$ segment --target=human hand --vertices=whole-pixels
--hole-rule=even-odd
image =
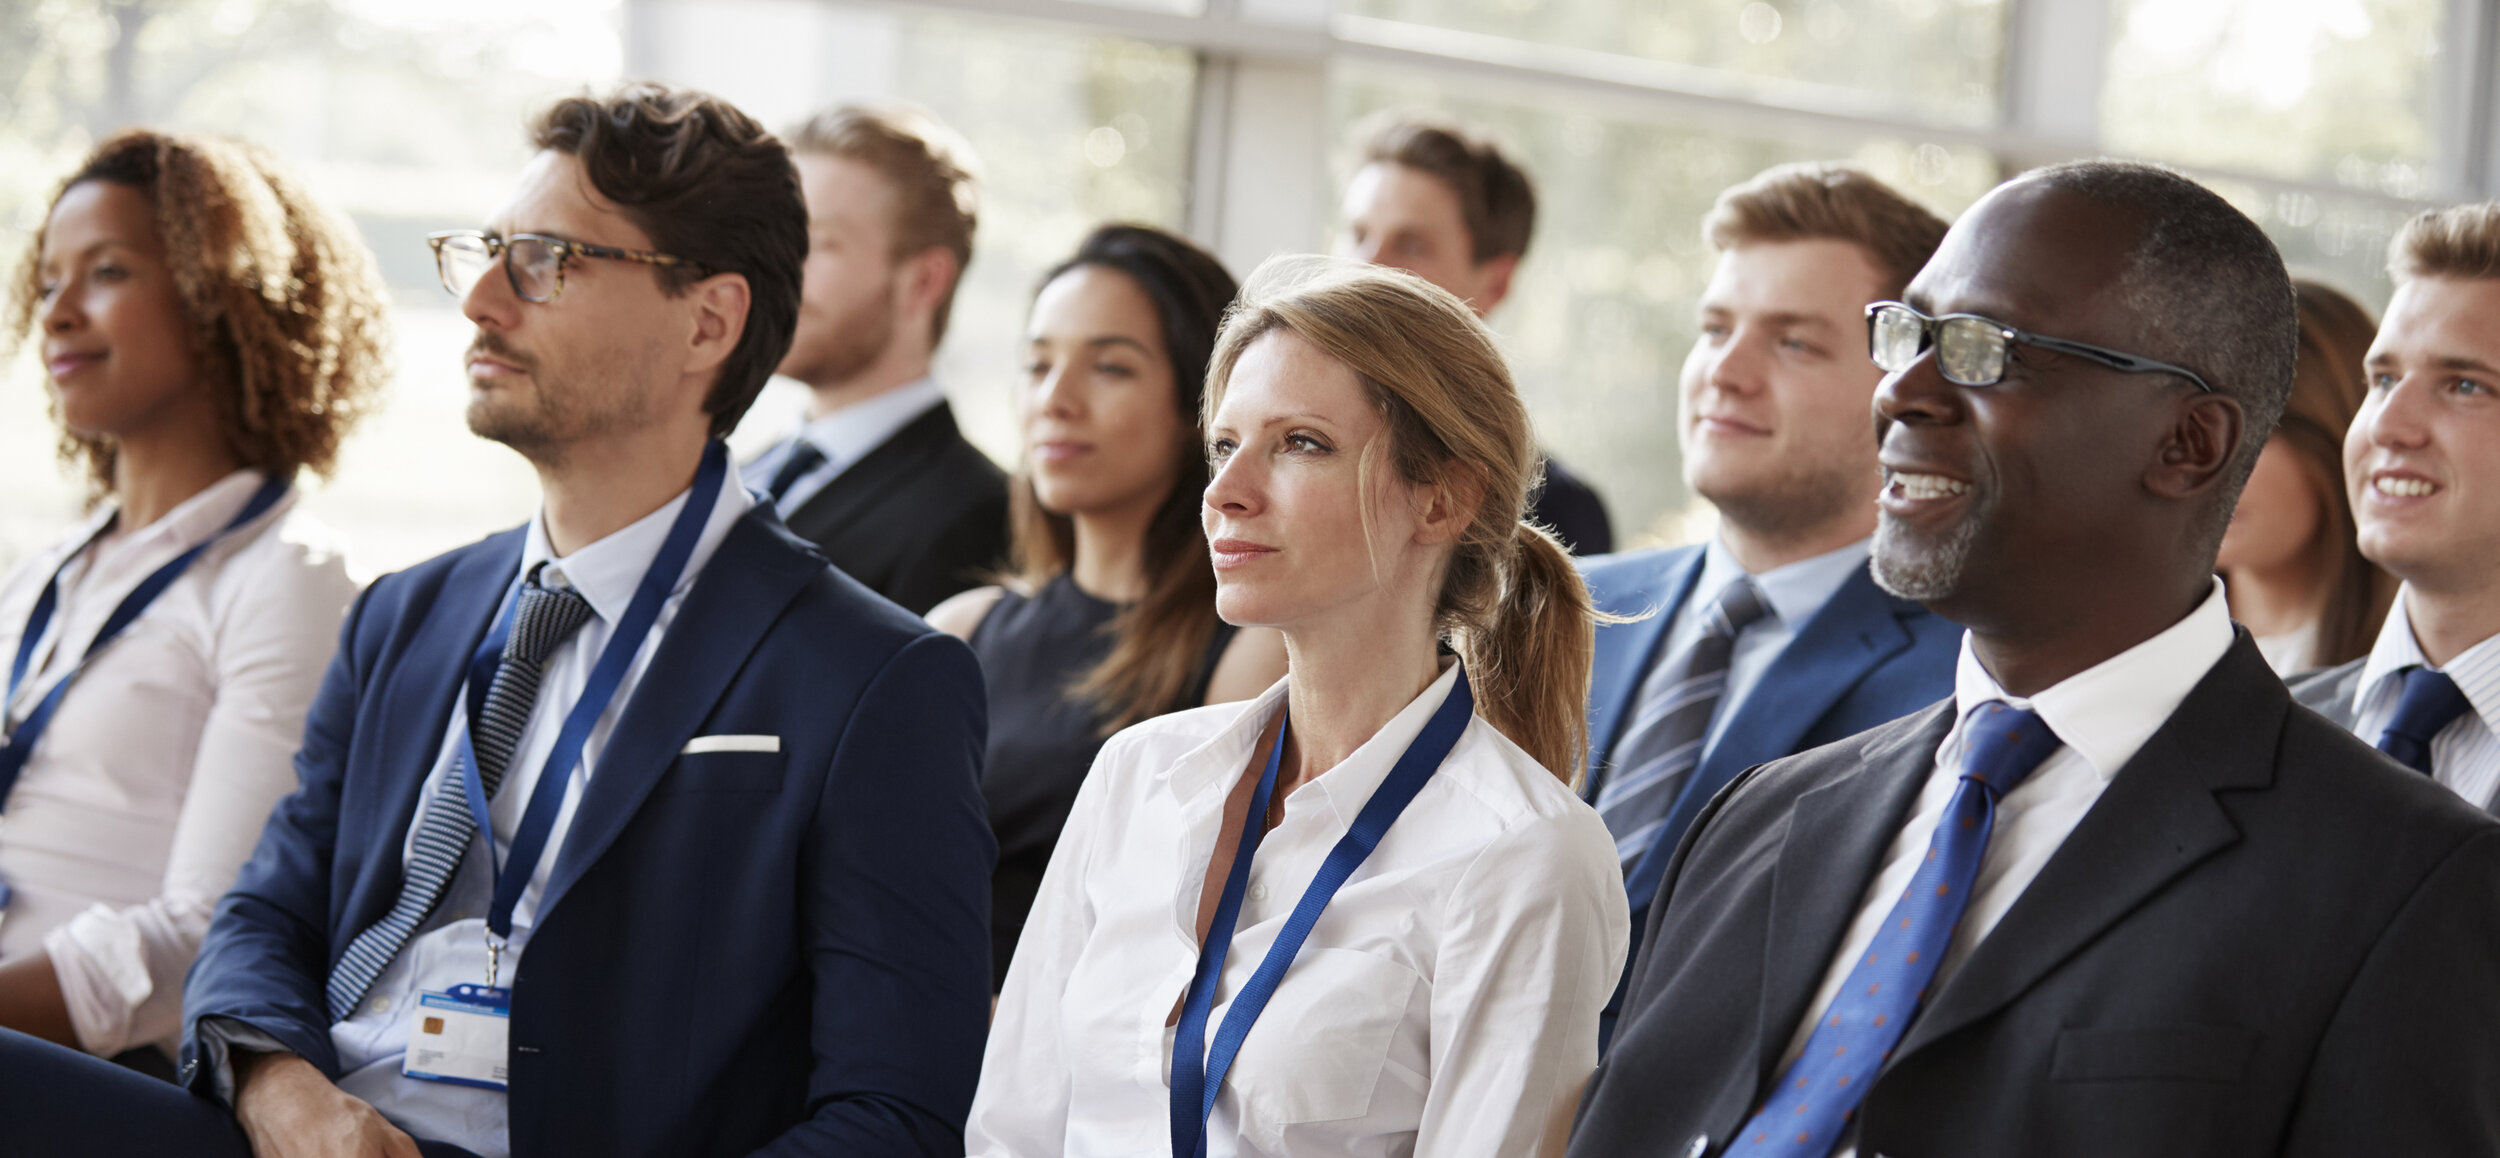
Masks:
[[[388,1121],[369,1104],[339,1089],[314,1065],[294,1053],[258,1053],[237,1050],[234,1056],[236,1079],[235,1112],[256,1158],[422,1158],[413,1139]]]

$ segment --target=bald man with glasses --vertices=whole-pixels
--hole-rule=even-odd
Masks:
[[[1974,205],[1903,296],[1869,310],[1885,486],[1871,555],[1877,581],[1966,627],[1952,698],[1903,720],[1746,773],[1700,815],[1665,872],[1611,1051],[1587,1095],[1569,1150],[1573,1156],[2092,1155],[2500,1154],[2500,953],[2500,823],[2293,703],[2246,633],[2230,623],[2211,565],[2236,497],[2289,394],[2297,328],[2289,277],[2260,229],[2208,190],[2158,167],[2091,161],[2027,173]]]

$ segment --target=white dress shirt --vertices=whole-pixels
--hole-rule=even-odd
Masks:
[[[1976,946],[1995,928],[2129,760],[2160,728],[2233,643],[2233,629],[2218,579],[2204,601],[2183,620],[2145,641],[2026,699],[2005,692],[1977,659],[1966,632],[1956,671],[1957,722],[1940,745],[1929,777],[1861,902],[1857,915],[1783,1055],[1783,1071],[1801,1054],[1810,1035],[1924,861],[1938,824],[1962,778],[1962,732],[1973,709],[1993,700],[2036,712],[2063,743],[1996,805],[1991,834],[1967,905],[1929,990],[1937,993]],[[1856,1150],[1849,1146],[1834,1158],[1851,1158]]]
[[[436,908],[380,976],[351,1016],[330,1029],[343,1077],[338,1084],[414,1136],[458,1145],[486,1158],[509,1154],[504,1092],[410,1078],[402,1074],[411,1010],[421,992],[483,982],[486,966],[485,919],[492,883],[483,844],[475,839]],[[543,560],[542,585],[571,585],[588,600],[595,614],[551,653],[544,667],[539,697],[490,808],[496,848],[507,850],[567,715],[587,684],[589,674],[689,496],[689,491],[642,519],[563,558],[555,557],[540,514],[531,522],[515,581]],[[513,912],[511,937],[501,959],[498,983],[508,987],[535,923],[537,907],[592,771],[682,602],[716,548],[753,503],[732,465],[686,566],[584,746],[541,857]],[[431,801],[438,783],[451,774],[467,709],[466,689],[458,697],[420,801]],[[425,810],[421,803],[402,847],[408,857]]]
[[[296,783],[291,761],[347,608],[358,589],[337,538],[296,508],[292,494],[206,551],[78,675],[23,770],[0,819],[0,876],[15,892],[0,925],[0,959],[15,960],[40,950],[50,957],[81,1048],[105,1056],[152,1042],[173,1049],[180,1033],[182,985],[218,900],[252,851],[271,807]],[[238,470],[145,527],[119,531],[80,551],[115,513],[103,510],[58,545],[25,562],[0,590],[0,664],[12,661],[44,584],[61,568],[58,604],[7,718],[21,721],[79,661],[111,612],[147,575],[225,528],[264,483],[259,473]]]
[[[2477,807],[2491,808],[2500,780],[2500,704],[2500,636],[2486,639],[2460,653],[2444,666],[2430,664],[2409,624],[2409,588],[2395,600],[2355,688],[2353,732],[2364,741],[2375,744],[2398,706],[2404,669],[2421,665],[2448,674],[2465,696],[2470,708],[2438,733],[2429,745],[2434,777]]]
[[[1597,1018],[1622,967],[1628,934],[1619,867],[1601,820],[1560,781],[1479,716],[1360,868],[1334,897],[1240,1049],[1208,1122],[1208,1158],[1339,1155],[1515,1155],[1531,1152],[1550,1112],[1574,1097],[1596,1063]],[[966,1136],[971,1155],[1086,1158],[1168,1153],[1170,1019],[1199,959],[1198,908],[1226,802],[1287,693],[1283,680],[1251,704],[1212,705],[1150,720],[1113,736],[1096,760],[1052,859],[1001,995]],[[1455,684],[1455,664],[1357,751],[1286,798],[1281,824],[1258,845],[1208,1035],[1261,961],[1332,847]]]
[[[1817,615],[1850,577],[1867,567],[1870,540],[1861,540],[1842,548],[1750,576],[1765,603],[1766,613],[1739,632],[1732,647],[1726,680],[1706,737],[1703,758],[1741,708],[1748,695],[1803,625]],[[1688,650],[1702,629],[1702,614],[1731,582],[1749,575],[1716,537],[1706,546],[1703,565],[1689,596],[1679,605],[1647,678],[1657,678],[1672,659]]]
[[[834,410],[808,421],[796,434],[759,455],[750,468],[759,486],[771,482],[798,441],[811,442],[827,461],[797,478],[776,504],[776,512],[786,518],[842,473],[947,398],[935,377],[925,376],[902,386]]]

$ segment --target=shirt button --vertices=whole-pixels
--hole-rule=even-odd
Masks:
[[[377,995],[368,1002],[368,1011],[377,1014],[385,1013],[391,1008],[391,999],[386,995]]]
[[[1268,895],[1268,887],[1263,883],[1252,886],[1249,892],[1250,898],[1255,901],[1264,901]]]

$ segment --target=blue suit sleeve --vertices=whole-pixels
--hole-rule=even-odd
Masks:
[[[989,890],[996,849],[977,781],[986,742],[986,695],[975,658],[960,640],[931,633],[902,648],[862,695],[835,751],[810,838],[801,916],[814,987],[810,1117],[760,1152],[775,1155],[962,1155],[962,1130],[977,1081],[990,1008]]]
[[[304,740],[294,760],[300,784],[274,808],[252,858],[243,866],[231,891],[220,902],[186,984],[183,1082],[198,1093],[231,1091],[225,1046],[237,1036],[218,1027],[242,1026],[281,1046],[304,1057],[335,1079],[338,1075],[324,995],[329,960],[329,888],[347,758],[372,645],[358,638],[367,607],[383,583],[377,583],[357,599],[342,628],[340,643],[308,713]]]

